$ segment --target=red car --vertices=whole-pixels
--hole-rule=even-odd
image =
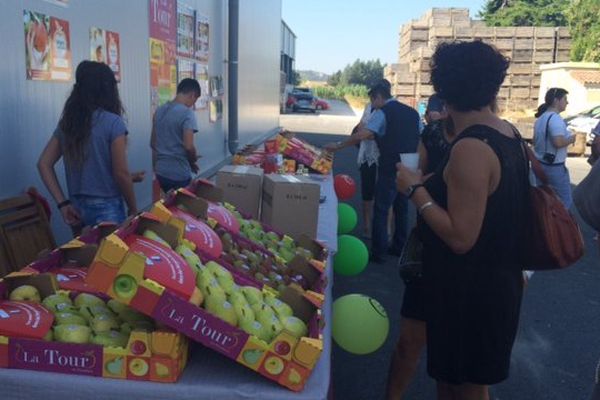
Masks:
[[[328,103],[324,100],[322,99],[316,98],[316,109],[319,110],[328,110],[330,107]]]

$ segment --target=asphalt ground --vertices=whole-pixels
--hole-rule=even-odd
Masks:
[[[586,256],[575,265],[562,271],[538,272],[532,277],[524,295],[519,331],[513,352],[509,380],[491,388],[491,400],[589,400],[594,384],[595,372],[600,356],[600,275],[598,245],[590,228],[581,223],[586,243]],[[390,332],[385,344],[377,351],[369,355],[359,356],[348,353],[334,344],[332,366],[334,399],[339,400],[367,400],[384,398],[385,383],[390,359],[399,331],[400,310],[404,287],[398,275],[395,258],[391,257],[384,265],[370,263],[364,272],[354,277],[335,276],[333,290],[335,298],[349,293],[361,293],[377,299],[386,310],[390,319]],[[435,399],[435,383],[427,375],[423,358],[415,377],[404,399]],[[357,151],[355,147],[336,153],[333,172],[347,174],[360,182],[356,161]],[[345,135],[332,135],[327,128],[320,133],[298,133],[300,137],[318,146],[344,139]],[[282,125],[298,132],[303,124],[315,132],[317,120],[306,119],[304,124],[294,116],[294,126],[288,126],[282,115]],[[349,202],[357,211],[360,220],[353,234],[359,237],[362,231],[360,190]],[[574,160],[574,166],[577,183],[587,170],[582,160]]]

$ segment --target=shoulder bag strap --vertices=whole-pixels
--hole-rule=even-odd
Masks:
[[[548,180],[546,175],[539,161],[529,146],[522,137],[518,131],[513,125],[509,123],[511,126],[515,135],[520,141],[526,160],[528,160],[528,172],[529,174],[529,169],[532,170],[537,179],[544,185],[548,185]]]
[[[554,114],[552,113],[551,113],[547,121],[545,129],[545,147],[544,152],[547,153],[548,141],[548,131],[549,123]],[[556,149],[554,152],[555,156],[556,154]]]

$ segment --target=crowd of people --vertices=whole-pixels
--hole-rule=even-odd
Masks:
[[[411,201],[418,212],[417,223],[411,234],[422,244],[420,273],[405,281],[399,338],[390,364],[387,399],[401,399],[414,374],[423,350],[427,347],[427,371],[437,382],[438,400],[488,400],[488,386],[507,380],[511,353],[516,334],[524,285],[523,271],[527,269],[526,249],[530,226],[529,168],[521,137],[515,127],[497,115],[496,97],[506,75],[510,62],[490,45],[476,41],[440,44],[432,58],[431,77],[436,94],[428,100],[424,126],[417,111],[393,98],[389,82],[382,80],[369,90],[370,103],[347,141],[326,146],[332,152],[356,145],[361,179],[365,235],[371,239],[371,261],[381,264],[390,256],[400,256],[409,236],[408,205]],[[127,128],[114,74],[106,64],[84,60],[76,69],[76,79],[57,126],[37,163],[42,179],[74,233],[103,221],[121,222],[138,211],[133,185],[145,179],[144,171],[130,173],[127,161]],[[193,174],[198,172],[198,154],[193,141],[198,128],[192,107],[201,93],[197,80],[185,79],[178,84],[176,98],[155,110],[151,138],[153,172],[164,192],[188,185]],[[572,205],[570,179],[565,163],[568,146],[575,141],[560,115],[567,106],[567,92],[560,88],[550,88],[535,117],[534,151],[555,190],[567,209]],[[68,194],[61,187],[54,168],[63,158]],[[407,164],[409,154],[418,154],[418,168]],[[594,142],[592,162],[600,155],[600,142]],[[393,215],[393,231],[389,239],[390,208]]]
[[[515,340],[528,262],[527,248],[531,225],[530,170],[520,133],[508,122],[498,116],[496,97],[507,73],[509,61],[494,48],[480,41],[441,44],[432,57],[431,78],[436,94],[429,98],[422,127],[417,111],[392,98],[389,82],[382,80],[369,91],[370,101],[360,122],[347,141],[329,144],[328,149],[335,152],[358,143],[363,203],[364,227],[371,230],[371,261],[381,263],[389,256],[401,256],[400,263],[406,261],[402,249],[407,253],[415,244],[408,245],[408,202],[412,202],[417,210],[417,224],[409,236],[423,247],[418,254],[421,270],[403,275],[405,287],[402,303],[399,338],[391,360],[387,388],[387,399],[401,399],[412,379],[423,351],[427,347],[427,368],[429,375],[437,381],[438,399],[483,400],[489,398],[488,387],[507,379],[512,348]],[[567,105],[567,91],[561,88],[550,88],[537,112],[532,150],[540,161],[551,185],[567,209],[572,207],[570,176],[566,167],[567,147],[576,140],[561,116]],[[392,239],[388,241],[386,219],[391,207],[394,215],[394,231]],[[408,153],[418,153],[418,169],[409,165]],[[597,154],[600,147],[596,139],[593,154]],[[372,208],[372,220],[368,221]]]
[[[41,178],[57,205],[65,222],[77,236],[84,228],[106,221],[121,223],[130,215],[136,214],[138,209],[133,184],[145,180],[145,171],[130,173],[127,160],[127,139],[128,131],[114,73],[106,64],[92,61],[83,61],[77,66],[73,88],[66,102],[57,126],[39,158],[38,167]],[[198,172],[198,156],[193,137],[198,130],[195,115],[191,108],[200,96],[201,90],[199,83],[194,79],[186,78],[179,83],[175,98],[158,108],[154,114],[150,146],[152,153],[153,171],[163,192],[188,185],[193,174]],[[68,195],[63,191],[56,174],[55,165],[63,158]]]

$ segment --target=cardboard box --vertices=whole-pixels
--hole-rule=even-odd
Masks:
[[[249,166],[225,166],[218,171],[216,178],[216,186],[223,190],[223,201],[227,202],[233,205],[238,209],[250,215],[253,219],[258,219],[262,194],[263,169]]]
[[[316,239],[317,231],[320,196],[320,185],[308,178],[301,176],[269,174],[264,177],[261,221],[272,226],[276,229],[289,235],[296,239],[304,234],[313,239]]]
[[[21,369],[111,378],[168,383],[176,382],[181,375],[188,359],[189,351],[189,343],[187,338],[176,332],[165,330],[158,330],[151,332],[140,330],[133,330],[125,347],[115,347],[92,344],[78,344],[44,340],[37,338],[48,333],[48,322],[54,320],[53,316],[40,305],[23,302],[0,300],[0,311],[8,310],[8,318],[18,317],[8,325],[13,329],[11,334],[0,335],[0,368]],[[53,274],[33,274],[25,272],[16,272],[4,278],[0,284],[0,299],[6,299],[12,290],[22,285],[31,285],[38,289],[42,298],[55,293],[59,287]],[[18,318],[20,306],[29,318]],[[28,337],[19,333],[29,332]]]

